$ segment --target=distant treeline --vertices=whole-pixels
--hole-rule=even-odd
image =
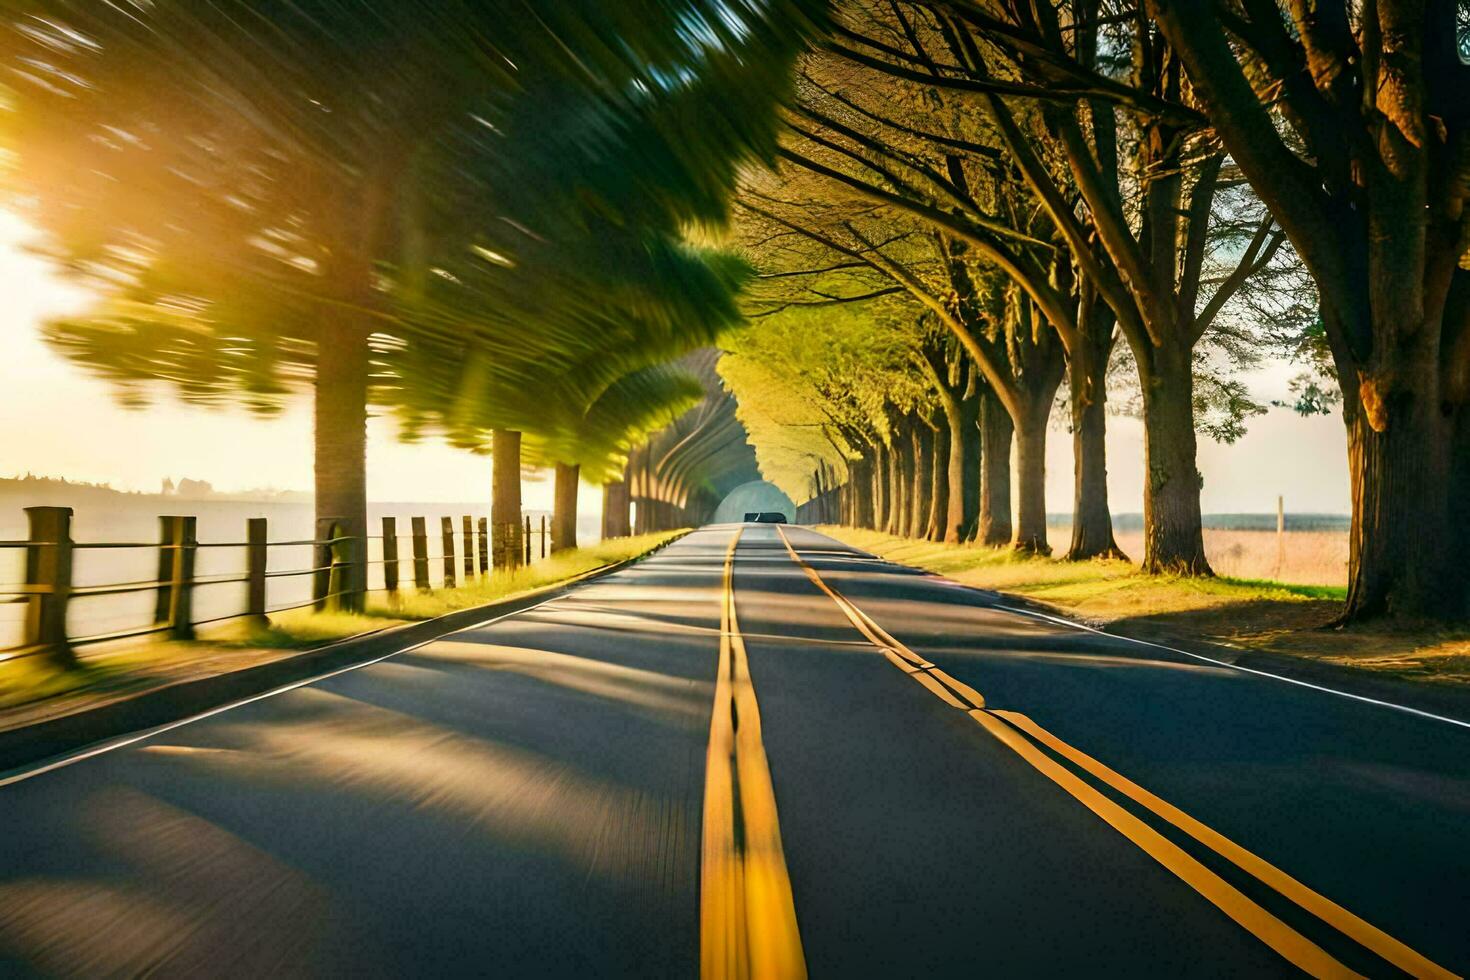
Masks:
[[[87,497],[125,497],[134,499],[163,498],[182,500],[205,500],[225,502],[310,503],[311,493],[267,488],[230,492],[216,491],[207,481],[181,478],[176,482],[170,478],[162,481],[160,492],[122,490],[108,484],[71,480],[59,477],[37,476],[29,473],[20,477],[0,478],[0,494],[21,494],[32,498],[60,494]],[[52,503],[49,499],[34,499],[32,503]]]

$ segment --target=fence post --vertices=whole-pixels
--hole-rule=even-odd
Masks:
[[[462,521],[463,567],[465,584],[469,585],[475,574],[475,564],[474,529],[472,517],[464,514]]]
[[[540,520],[540,557],[544,559],[547,555],[547,517],[543,514]]]
[[[456,587],[455,534],[453,521],[452,517],[444,516],[441,520],[441,531],[443,555],[444,580],[443,584],[444,588],[452,588]]]
[[[247,522],[247,615],[259,624],[266,622],[266,600],[267,596],[266,575],[268,560],[268,526],[266,518],[249,518]]]
[[[532,529],[530,515],[524,517],[524,564],[529,565],[532,560],[532,555],[531,532]]]
[[[159,543],[156,579],[157,587],[153,623],[160,624],[168,622],[172,602],[170,586],[173,572],[172,553],[171,547],[174,540],[175,529],[172,517],[163,516],[159,517]]]
[[[489,542],[488,519],[482,516],[478,521],[479,559],[479,572],[482,577],[489,572]]]
[[[517,520],[509,522],[497,522],[493,529],[493,556],[496,570],[512,571],[521,564],[523,555],[529,547],[528,543],[523,543],[521,539],[521,522]]]
[[[399,581],[398,541],[396,531],[396,518],[385,515],[382,519],[382,547],[384,587],[390,601],[396,601],[398,597]]]
[[[174,639],[188,640],[194,637],[192,626],[192,597],[196,551],[196,518],[191,516],[161,516],[158,587],[155,611],[155,623],[168,626],[170,635]]]
[[[1286,554],[1284,534],[1284,496],[1278,494],[1277,509],[1277,519],[1276,532],[1277,544],[1276,577],[1280,577],[1282,573]]]
[[[32,590],[28,602],[25,630],[25,645],[39,648],[56,667],[64,669],[75,666],[77,660],[66,635],[66,614],[72,579],[72,544],[70,533],[72,509],[64,507],[38,506],[25,508],[29,523],[29,543],[26,550],[26,585]]]
[[[425,517],[411,517],[412,547],[415,585],[416,589],[422,592],[430,591],[426,525]]]

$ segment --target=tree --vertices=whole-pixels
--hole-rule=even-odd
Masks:
[[[629,226],[654,214],[653,231],[719,216],[736,167],[772,139],[771,105],[784,86],[788,61],[821,14],[821,4],[788,2],[737,15],[715,0],[618,4],[565,3],[532,18],[498,4],[453,2],[424,7],[238,0],[205,6],[164,2],[135,15],[121,7],[32,0],[6,35],[0,55],[17,65],[17,190],[41,203],[36,215],[67,264],[113,286],[141,326],[183,309],[216,332],[199,346],[233,357],[236,337],[265,359],[246,371],[223,366],[212,378],[224,385],[247,379],[247,401],[279,393],[279,368],[306,369],[316,393],[317,511],[345,519],[350,534],[365,535],[364,427],[377,337],[399,348],[405,339],[394,330],[400,300],[414,301],[426,276],[424,227],[461,250],[509,215],[507,202],[539,205],[536,223],[514,225],[528,237],[553,238],[595,230],[592,212]],[[734,110],[723,127],[692,126],[711,103]],[[446,174],[455,188],[472,187],[472,204],[442,191]],[[505,253],[480,245],[483,259],[496,264]],[[581,152],[552,153],[559,140],[571,141]]]
[[[973,264],[965,245],[908,223],[886,206],[822,199],[820,191],[803,193],[803,189],[826,180],[824,165],[809,161],[810,165],[790,170],[776,194],[749,189],[741,197],[741,207],[771,225],[803,236],[827,251],[821,264],[840,263],[905,292],[957,338],[983,374],[991,397],[1010,419],[1011,427],[992,425],[982,430],[981,458],[1000,462],[988,466],[989,482],[982,476],[981,522],[985,544],[1005,544],[1002,532],[1009,532],[1009,445],[1011,428],[1020,432],[1023,485],[1020,500],[1021,517],[1012,543],[1018,550],[1047,553],[1044,490],[1044,450],[1047,421],[1062,372],[1062,350],[1050,332],[1034,319],[1031,300],[1006,303],[1001,271],[992,263]],[[904,506],[889,508],[888,528],[900,533],[913,504],[904,488],[914,485],[911,467],[913,418],[903,413],[889,424],[904,434],[894,451],[897,468],[889,467],[890,495]],[[1005,465],[1008,479],[998,479]]]
[[[583,409],[581,418],[562,428],[543,427],[531,455],[531,462],[544,461],[554,466],[555,478],[552,526],[552,551],[577,547],[578,488],[582,479],[601,484],[620,473],[628,450],[691,409],[704,397],[704,389],[696,377],[662,364],[631,371],[600,391]]]
[[[1102,325],[1104,355],[1090,358],[1092,320],[1078,325],[1075,310],[1080,298],[1067,292],[1075,277],[1065,270],[1059,285],[1054,234],[973,105],[946,100],[942,92],[882,70],[882,60],[860,63],[828,56],[807,60],[791,125],[795,139],[782,151],[787,160],[831,182],[831,190],[877,204],[929,226],[947,263],[953,316],[938,313],[975,358],[988,384],[981,403],[991,405],[982,429],[996,450],[980,454],[986,460],[980,507],[980,538],[995,546],[1013,539],[1009,505],[1009,443],[1017,431],[1031,474],[1026,478],[1025,517],[1013,542],[1023,550],[1046,552],[1045,503],[1035,485],[1051,401],[1063,358],[1076,361],[1071,371],[1080,378],[1104,374],[1111,345],[1111,324]],[[1011,338],[1027,337],[1025,344],[982,343],[1005,332],[964,323],[976,315],[970,267],[978,263],[1010,280],[1029,309],[1016,308]],[[849,25],[837,28],[837,38],[864,37],[856,28],[892,36],[879,45],[887,54],[921,64],[927,55],[915,24],[900,8],[852,4]],[[1103,503],[1078,510],[1079,524],[1102,520],[1101,529],[1079,535],[1080,542],[1099,542],[1095,551],[1072,550],[1071,557],[1086,558],[1113,550],[1104,471],[1096,466],[1083,469],[1081,487],[1089,500],[1100,497]],[[1100,452],[1078,455],[1079,460],[1100,458],[1102,426],[1074,426],[1076,438],[1097,438]],[[1028,370],[1005,362],[1011,354],[1033,361]],[[1096,420],[1103,420],[1102,401],[1094,398]],[[1045,326],[1029,337],[1024,331],[1034,322]],[[990,287],[985,295],[1004,296],[999,285]],[[1055,329],[1061,344],[1044,335]]]
[[[720,362],[720,374],[739,401],[739,416],[756,448],[762,473],[799,502],[818,496],[828,487],[841,482],[849,491],[842,518],[858,526],[879,527],[905,520],[904,531],[927,531],[931,516],[932,472],[948,468],[931,453],[927,487],[917,471],[908,469],[900,497],[907,507],[887,506],[897,470],[888,464],[912,450],[917,428],[921,443],[938,406],[924,355],[944,358],[938,346],[944,335],[911,297],[854,277],[855,267],[831,268],[823,249],[806,238],[748,217],[736,223],[737,234],[764,269],[746,297],[753,324],[725,338],[730,351]]]
[[[923,101],[942,110],[915,121],[879,100],[853,97],[846,83],[817,85],[824,98],[797,111],[824,131],[797,130],[848,161],[845,169],[788,148],[786,158],[816,167],[857,195],[903,209],[978,250],[1005,271],[1051,323],[1068,352],[1077,389],[1094,393],[1107,368],[1087,363],[1111,346],[1112,329],[1077,320],[1085,287],[1105,301],[1133,352],[1142,377],[1150,459],[1145,501],[1147,569],[1207,572],[1200,527],[1192,410],[1195,351],[1219,311],[1245,280],[1273,261],[1282,235],[1264,217],[1222,276],[1204,275],[1219,162],[1194,135],[1199,116],[1177,99],[1177,69],[1148,27],[1125,17],[1106,51],[1126,53],[1124,58],[1098,58],[1096,18],[1078,14],[1064,25],[1046,4],[991,11],[975,3],[934,1],[883,7],[853,2],[826,47],[849,66],[838,77],[862,70],[907,93],[898,105]],[[1023,262],[1034,248],[975,187],[985,175],[1007,177],[997,158],[1013,168],[1054,226],[1042,242],[1069,252],[1075,270],[1070,291],[1056,289],[1056,276]],[[1096,454],[1078,451],[1084,474],[1102,474]],[[1073,426],[1078,440],[1093,438],[1093,424]],[[1199,286],[1210,278],[1218,283],[1207,297]],[[1073,408],[1083,412],[1095,401],[1084,397]],[[1107,550],[1107,537],[1086,535]],[[1100,508],[1081,507],[1083,519]]]
[[[1470,164],[1470,38],[1463,4],[1383,2],[1360,9],[1340,0],[1314,5],[1258,3],[1226,8],[1203,3],[1150,0],[1148,11],[1178,55],[1198,104],[1236,163],[1280,223],[1316,282],[1321,298],[1323,332],[1340,386],[1348,440],[1353,503],[1346,619],[1359,619],[1387,613],[1448,619],[1464,616],[1470,589],[1462,553],[1470,539],[1464,503],[1470,476],[1470,436],[1465,420],[1470,368],[1470,211],[1464,207]]]
[[[708,522],[720,501],[738,486],[761,477],[755,456],[736,414],[736,401],[722,385],[716,368],[721,355],[716,348],[707,348],[682,357],[676,367],[699,379],[705,392],[701,402],[652,435],[629,454],[623,480],[637,506],[636,532],[641,533]]]

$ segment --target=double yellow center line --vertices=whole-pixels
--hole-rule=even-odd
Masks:
[[[774,792],[761,734],[760,717],[744,642],[739,630],[733,591],[733,562],[740,535],[738,528],[729,544],[723,566],[721,643],[706,764],[701,873],[701,976],[707,980],[756,977],[783,980],[806,977],[805,961],[797,925],[791,886],[782,848]]]
[[[1138,817],[1105,795],[1037,746],[1042,746],[1180,830],[1335,929],[1408,974],[1418,977],[1451,978],[1454,974],[1286,874],[1279,869],[1042,728],[1022,713],[987,709],[982,696],[909,649],[828,584],[794,549],[783,528],[776,528],[790,556],[820,590],[831,598],[852,624],[878,648],[889,661],[951,707],[966,711],[983,729],[1283,957],[1313,977],[1355,977],[1359,975],[1217,875]]]

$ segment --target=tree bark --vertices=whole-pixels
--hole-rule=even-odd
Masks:
[[[958,543],[969,539],[978,514],[979,434],[977,425],[978,397],[967,396],[946,404],[947,444],[946,507],[942,540],[951,543]]]
[[[629,536],[630,531],[628,486],[624,480],[615,480],[603,485],[602,538],[607,539]]]
[[[580,465],[557,463],[555,468],[554,485],[554,503],[551,527],[551,542],[550,549],[552,553],[577,548],[577,513],[580,476]]]
[[[864,524],[862,518],[864,487],[870,488],[870,478],[867,472],[867,462],[865,458],[848,462],[849,481],[843,489],[843,511],[842,524],[851,527],[860,527]]]
[[[320,330],[314,396],[314,457],[315,511],[318,522],[328,518],[339,522],[344,533],[354,539],[355,553],[365,559],[367,530],[366,474],[366,433],[369,357],[366,334],[351,319],[334,310],[324,315]],[[361,610],[367,585],[365,560],[354,562],[340,602],[345,610]]]
[[[962,482],[963,521],[960,529],[959,540],[963,542],[974,541],[978,532],[981,502],[982,435],[980,426],[982,398],[979,390],[968,392],[961,402],[961,439],[964,449],[960,478]]]
[[[932,541],[945,541],[948,533],[950,481],[950,458],[953,454],[949,424],[942,424],[933,432],[933,453],[931,505],[926,538]]]
[[[492,492],[491,519],[493,544],[492,551],[497,569],[513,570],[523,563],[523,538],[521,504],[521,432],[497,429],[492,431]]]
[[[910,514],[907,530],[909,537],[923,537],[927,534],[932,503],[933,471],[934,460],[933,449],[933,432],[920,420],[913,425],[911,439],[913,466],[910,495]]]
[[[1349,461],[1353,506],[1349,553],[1349,587],[1344,618],[1359,619],[1388,615],[1410,619],[1454,619],[1464,616],[1466,603],[1463,580],[1452,565],[1464,555],[1449,555],[1458,530],[1450,528],[1449,476],[1456,470],[1455,449],[1460,439],[1453,426],[1453,415],[1448,418],[1438,410],[1437,379],[1429,372],[1417,382],[1382,387],[1391,393],[1375,414],[1365,410],[1360,400],[1344,407],[1349,433]],[[1459,496],[1467,492],[1462,483]]]
[[[851,463],[851,480],[849,485],[850,513],[849,523],[852,527],[869,528],[874,526],[872,514],[872,494],[873,480],[871,459],[866,457]]]
[[[981,407],[980,506],[976,540],[985,546],[1002,547],[1010,542],[1012,534],[1010,476],[1010,449],[1013,432],[1013,424],[1010,416],[994,394],[988,391],[982,395]]]
[[[873,522],[870,526],[872,530],[881,531],[886,529],[889,511],[888,493],[890,488],[890,476],[888,472],[891,462],[885,447],[881,442],[873,448],[874,465],[872,470],[873,480],[873,497],[874,501]]]
[[[1213,575],[1204,551],[1200,499],[1202,480],[1197,468],[1197,443],[1193,420],[1193,378],[1190,351],[1169,347],[1156,348],[1148,366],[1139,365],[1143,384],[1146,476],[1144,500],[1145,547],[1143,570],[1154,574]]]
[[[884,517],[884,492],[886,485],[883,469],[883,463],[881,446],[874,446],[869,451],[867,471],[869,479],[868,491],[870,508],[867,513],[867,523],[861,525],[875,531],[883,527]]]
[[[903,537],[910,537],[913,513],[911,497],[914,483],[915,458],[913,438],[910,432],[902,431],[895,435],[895,496],[892,534]]]
[[[1106,466],[1106,357],[1074,357],[1070,363],[1069,402],[1073,441],[1074,469],[1074,501],[1071,543],[1066,558],[1073,561],[1103,558],[1127,560],[1115,541],[1109,503]]]
[[[1045,453],[1047,425],[1050,403],[1044,407],[1028,406],[1021,425],[1016,427],[1018,500],[1015,534],[1013,545],[1016,551],[1027,554],[1048,555],[1051,551],[1047,538],[1047,517],[1045,491]]]
[[[887,447],[886,453],[888,465],[887,512],[884,532],[891,535],[900,535],[904,510],[904,470],[901,444],[907,441],[895,433],[893,443]]]

